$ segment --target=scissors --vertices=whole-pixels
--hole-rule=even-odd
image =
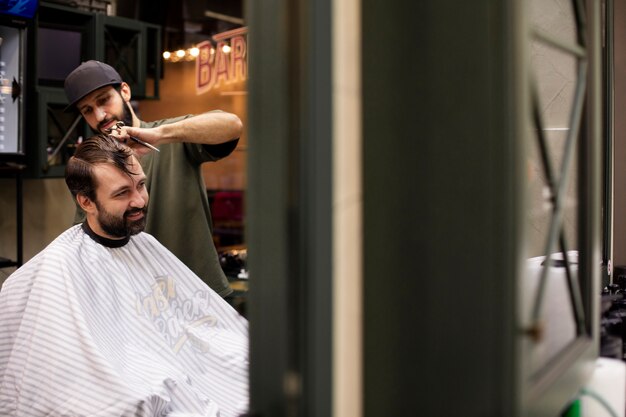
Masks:
[[[157,152],[160,152],[160,150],[154,146],[133,136],[129,136],[131,140],[132,140]],[[125,126],[125,122],[119,121],[114,125],[116,126],[106,129],[105,128],[106,133],[110,133],[114,130],[118,130],[118,133],[121,129],[121,128]]]

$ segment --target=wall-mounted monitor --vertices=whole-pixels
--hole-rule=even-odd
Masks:
[[[4,14],[19,17],[26,19],[32,19],[36,12],[39,4],[39,0],[0,0],[0,14]]]

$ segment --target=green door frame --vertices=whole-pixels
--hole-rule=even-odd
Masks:
[[[250,281],[251,391],[251,411],[253,415],[274,416],[302,415],[328,417],[332,409],[332,206],[332,127],[331,32],[331,1],[285,0],[270,0],[262,2],[248,1],[246,7],[249,26],[251,76],[249,80],[249,147],[247,208]]]

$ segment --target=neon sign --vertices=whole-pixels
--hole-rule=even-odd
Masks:
[[[240,28],[221,33],[213,36],[215,43],[215,47],[211,41],[205,41],[198,44],[199,54],[196,59],[196,91],[198,95],[205,93],[215,88],[225,85],[246,80],[248,71],[247,58],[247,27]]]

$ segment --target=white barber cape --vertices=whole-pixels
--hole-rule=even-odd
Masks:
[[[88,228],[77,225],[64,232],[45,249],[6,279],[0,294],[0,415],[24,417],[37,416],[165,416],[176,417],[209,416],[230,417],[246,412],[248,407],[248,346],[247,321],[172,254],[149,234],[140,233],[123,242],[98,239]]]

